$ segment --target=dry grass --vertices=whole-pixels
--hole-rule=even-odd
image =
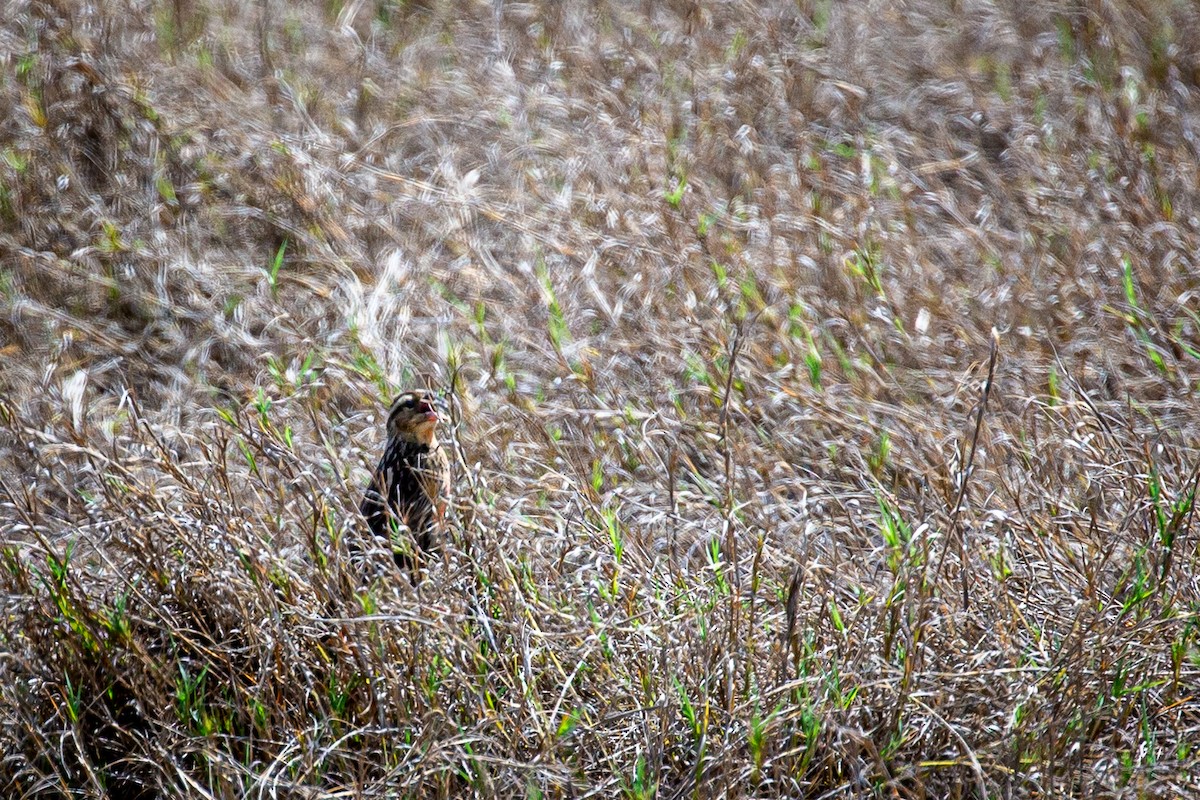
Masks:
[[[1174,797],[1197,793],[1200,780],[1200,533],[1192,510],[1200,467],[1200,153],[1200,14],[1173,2],[1000,3],[383,2],[330,4],[11,0],[0,5],[0,442],[0,793],[7,797],[864,797]],[[365,527],[355,508],[380,445],[380,410],[398,386],[432,384],[452,398],[458,490],[446,558],[414,589],[379,551],[351,559]]]

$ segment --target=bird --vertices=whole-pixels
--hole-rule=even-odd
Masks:
[[[422,559],[437,552],[451,488],[450,468],[446,454],[436,435],[439,417],[435,395],[422,390],[401,392],[391,404],[386,423],[387,440],[384,451],[363,498],[360,509],[373,535],[391,542],[395,563],[404,570],[419,567]],[[412,534],[416,545],[415,553],[393,534],[406,527]]]

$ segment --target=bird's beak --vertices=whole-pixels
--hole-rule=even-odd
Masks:
[[[418,409],[424,414],[426,422],[437,422],[439,418],[438,414],[434,405],[430,400],[425,399],[420,402]]]

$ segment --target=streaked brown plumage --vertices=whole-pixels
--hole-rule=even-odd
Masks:
[[[388,436],[385,450],[362,501],[361,510],[373,534],[391,541],[397,565],[410,569],[426,556],[436,552],[450,490],[450,472],[447,457],[436,437],[438,418],[433,394],[418,390],[403,393],[396,398],[390,409],[386,427]],[[417,549],[412,555],[392,534],[404,527],[412,532]]]

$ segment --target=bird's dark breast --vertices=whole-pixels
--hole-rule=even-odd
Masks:
[[[431,531],[434,520],[434,506],[422,479],[423,474],[434,466],[428,446],[392,440],[388,445],[363,500],[361,510],[375,536],[387,538],[390,532],[389,518],[393,516],[412,531],[421,550],[428,552],[433,546]],[[386,496],[386,507],[383,501]]]

